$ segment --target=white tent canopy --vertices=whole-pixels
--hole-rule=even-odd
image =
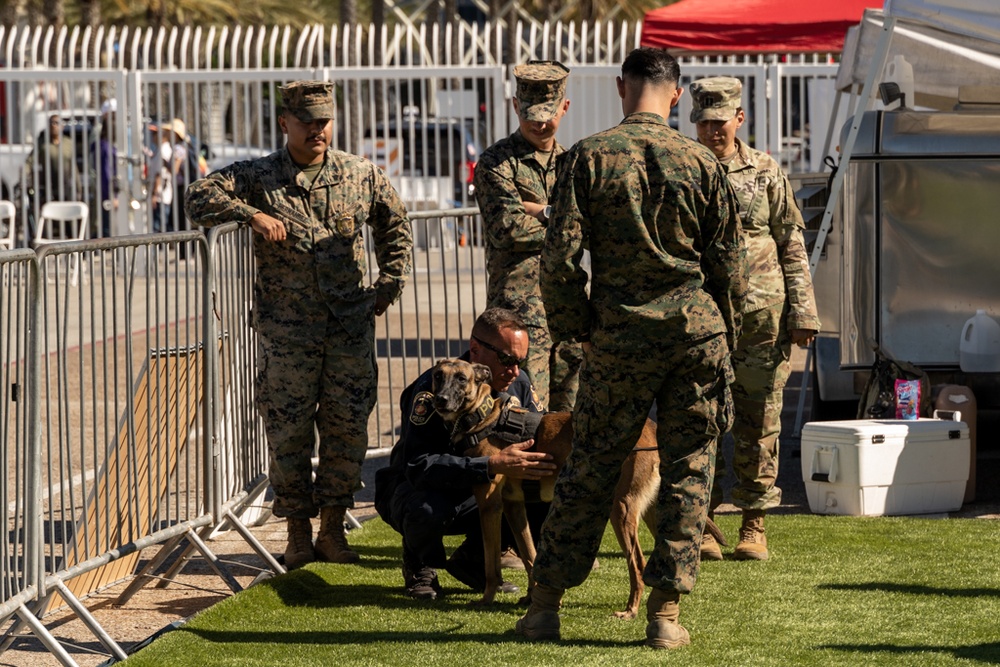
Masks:
[[[916,105],[944,110],[953,108],[959,100],[959,89],[963,86],[996,85],[996,71],[1000,69],[1000,4],[995,0],[887,0],[884,11],[867,10],[861,23],[849,30],[837,79],[837,90],[847,91],[863,84],[870,67],[875,66],[876,46],[886,18],[896,19],[885,63],[891,61],[894,56],[901,55],[913,66]]]

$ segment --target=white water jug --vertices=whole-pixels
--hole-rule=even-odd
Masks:
[[[962,331],[960,343],[960,367],[963,372],[1000,372],[1000,324],[986,314],[985,310],[979,309],[974,316],[965,323]]]

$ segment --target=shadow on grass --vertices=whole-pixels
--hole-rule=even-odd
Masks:
[[[517,602],[521,594],[510,595],[509,600],[499,598],[491,605],[483,607],[469,603],[480,599],[480,594],[467,589],[445,588],[443,596],[434,601],[416,601],[405,595],[401,580],[398,586],[389,587],[369,584],[348,583],[340,584],[332,583],[318,573],[308,569],[299,569],[284,575],[263,581],[257,585],[272,589],[287,607],[294,608],[306,607],[324,609],[357,606],[361,604],[382,609],[399,609],[412,610],[423,606],[440,611],[456,610],[493,612],[497,611],[522,612],[523,608]]]
[[[862,591],[874,591],[894,593],[901,593],[915,595],[929,595],[961,598],[962,597],[1000,597],[1000,589],[992,588],[943,588],[920,585],[902,584],[890,582],[871,582],[867,583],[847,584],[821,584],[817,588],[825,590]]]
[[[883,644],[865,645],[837,644],[823,645],[816,648],[870,655],[880,653],[899,655],[911,653],[916,654],[926,654],[932,652],[951,654],[957,659],[965,659],[996,664],[1000,664],[1000,643],[993,642],[960,647],[950,646],[916,645],[910,646],[903,646]]]
[[[321,631],[290,632],[228,631],[205,630],[186,627],[179,628],[177,632],[185,632],[213,643],[232,643],[245,644],[249,643],[272,644],[354,645],[378,643],[394,643],[409,645],[415,642],[456,643],[496,644],[522,641],[527,644],[535,644],[516,635],[512,629],[504,632],[457,634],[465,625],[457,622],[451,627],[429,631],[360,631],[353,629],[341,632]],[[641,645],[642,641],[572,640],[561,640],[557,645],[561,647],[571,647],[616,648]]]

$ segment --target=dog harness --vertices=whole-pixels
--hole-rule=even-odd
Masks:
[[[453,444],[456,450],[462,452],[477,445],[484,438],[492,438],[506,445],[525,441],[534,437],[543,415],[538,412],[533,412],[516,404],[508,394],[502,392],[494,401],[500,404],[500,413],[496,421],[488,427],[474,433],[468,433]],[[490,407],[483,411],[483,405],[476,411],[463,416],[456,424],[454,433],[473,428],[489,415],[494,404],[491,399]]]

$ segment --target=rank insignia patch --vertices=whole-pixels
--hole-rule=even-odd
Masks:
[[[420,393],[415,397],[409,418],[411,422],[416,425],[422,425],[426,423],[434,413],[433,399],[434,395],[430,392],[425,391]]]
[[[344,216],[337,219],[336,225],[338,233],[345,236],[350,235],[354,232],[354,218],[351,216]]]

